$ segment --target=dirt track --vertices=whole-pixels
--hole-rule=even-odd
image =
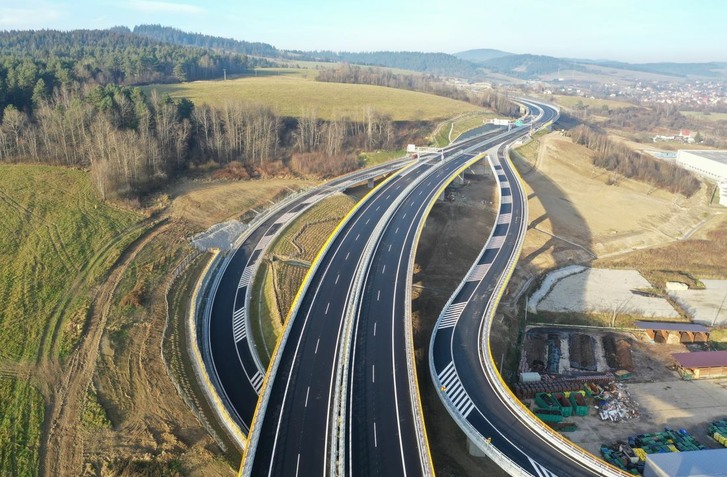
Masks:
[[[40,474],[44,476],[74,476],[80,474],[83,466],[83,442],[80,438],[79,418],[96,365],[101,339],[112,302],[112,297],[125,270],[144,246],[166,228],[166,224],[157,223],[143,236],[127,249],[117,261],[105,283],[99,287],[93,299],[84,337],[78,347],[70,357],[66,366],[46,366],[49,387],[51,391],[40,453]]]

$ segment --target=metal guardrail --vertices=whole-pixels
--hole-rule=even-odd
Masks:
[[[313,194],[317,191],[322,191],[329,189],[325,196],[327,197],[343,190],[353,184],[368,180],[377,176],[395,171],[406,164],[408,158],[400,158],[381,167],[357,171],[350,174],[350,178],[334,187],[325,184],[290,195],[282,201],[253,219],[252,223],[259,218],[258,223],[248,229],[250,233],[264,221],[305,194]],[[251,277],[255,277],[259,268],[262,258],[273,245],[277,237],[281,235],[288,225],[296,219],[304,212],[316,204],[312,203],[296,212],[295,216],[289,218],[272,236],[273,238],[260,250],[260,258],[252,264]],[[261,373],[265,375],[266,369],[263,365],[254,339],[248,338],[248,345],[258,368]],[[249,286],[245,292],[244,308],[250,311],[251,291],[253,287]],[[250,321],[252,314],[248,312],[244,316],[246,329],[252,329]],[[239,240],[239,245],[236,241],[235,250],[242,244],[244,240]]]
[[[212,383],[199,348],[199,341],[197,337],[197,314],[201,304],[200,292],[209,289],[210,271],[217,265],[220,255],[216,252],[207,265],[196,285],[193,293],[187,325],[188,346],[192,353],[194,369],[203,391],[221,423],[226,429],[233,440],[241,450],[245,448],[245,439],[238,425],[231,416]],[[211,300],[207,300],[203,316],[209,316],[211,305]],[[218,273],[215,278],[218,284],[222,273]]]
[[[527,206],[525,202],[517,242],[505,273],[501,275],[491,299],[485,311],[480,344],[487,349],[487,353],[480,352],[480,360],[489,380],[499,392],[502,402],[525,424],[542,438],[549,441],[562,452],[578,462],[587,463],[590,468],[602,475],[618,477],[628,475],[577,446],[549,428],[518,400],[504,382],[500,374],[495,367],[495,362],[489,346],[489,333],[496,310],[511,276],[517,264],[517,259],[523,244],[527,227]],[[524,196],[521,179],[517,171],[513,168],[516,185],[520,190],[522,198]]]
[[[188,324],[190,340],[188,344],[194,355],[195,373],[213,410],[239,448],[244,450],[245,438],[231,414],[235,410],[224,394],[224,388],[217,378],[211,378],[205,358],[211,356],[209,338],[206,332],[211,315],[212,297],[216,294],[221,278],[237,250],[244,242],[264,221],[305,194],[312,193],[315,189],[304,189],[288,195],[282,200],[257,215],[247,224],[247,228],[235,241],[229,250],[224,255],[216,251],[212,260],[202,273],[201,279],[195,288],[190,315],[194,320]],[[373,175],[391,172],[407,162],[403,157],[375,170],[357,171],[350,176],[362,175],[362,181]],[[265,370],[254,342],[249,338],[248,345],[259,371],[264,374]],[[197,336],[196,325],[203,330],[201,341]],[[200,291],[203,298],[207,297],[206,306],[201,307]],[[245,306],[249,308],[249,293],[246,293]],[[204,309],[202,316],[197,316],[197,310]],[[325,189],[328,185],[324,184],[316,189]]]
[[[417,433],[420,440],[420,448],[426,448],[429,464],[433,467],[433,462],[429,448],[424,420],[416,368],[413,334],[413,323],[411,310],[413,279],[413,270],[419,239],[429,214],[436,201],[456,177],[477,162],[481,160],[484,154],[480,154],[466,163],[454,173],[450,177],[435,193],[416,227],[416,236],[413,241],[414,245],[411,249],[408,263],[405,301],[408,305],[405,314],[405,328],[406,336],[408,376],[410,388],[415,391],[417,401],[414,406],[417,417],[415,424],[418,428]]]

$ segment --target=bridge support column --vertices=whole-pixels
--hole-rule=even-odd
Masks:
[[[467,439],[468,451],[471,456],[480,457],[486,457],[486,454],[468,437]]]
[[[375,183],[374,178],[370,178],[368,181],[368,187],[369,189],[373,189]]]

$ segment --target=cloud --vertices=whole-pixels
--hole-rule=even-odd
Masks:
[[[168,13],[191,14],[197,14],[205,12],[203,8],[193,5],[163,1],[147,0],[133,0],[135,1],[125,2],[122,5],[134,10],[146,12],[159,12]]]

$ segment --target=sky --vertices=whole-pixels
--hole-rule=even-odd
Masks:
[[[630,62],[690,62],[727,61],[727,0],[498,0],[462,0],[455,2],[439,0],[235,0],[0,0],[0,30],[55,29],[101,29],[119,25],[160,24],[188,31],[249,41],[265,42],[282,49],[350,51],[419,51],[453,53],[476,48],[492,48],[514,53],[528,53],[570,58],[605,59]]]

